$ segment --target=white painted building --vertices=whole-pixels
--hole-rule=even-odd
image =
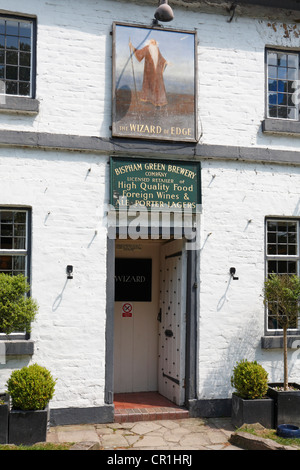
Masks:
[[[114,420],[113,393],[155,390],[189,409],[192,415],[214,416],[230,414],[230,378],[236,361],[246,358],[260,362],[267,370],[272,381],[283,379],[281,332],[267,320],[262,300],[263,282],[267,271],[299,273],[300,263],[300,119],[296,84],[299,79],[300,8],[297,1],[289,0],[282,9],[277,1],[238,1],[235,9],[231,2],[174,0],[169,2],[174,12],[174,21],[157,26],[152,24],[157,1],[63,0],[49,3],[43,0],[10,0],[9,4],[0,0],[0,70],[1,78],[0,127],[0,208],[1,223],[0,271],[26,272],[31,282],[32,292],[40,307],[30,335],[0,336],[6,347],[6,358],[0,366],[0,390],[4,390],[6,381],[12,370],[36,362],[48,368],[57,379],[56,392],[51,404],[52,422],[59,424]],[[181,31],[195,36],[195,115],[197,132],[194,142],[112,136],[113,26],[115,22],[136,27]],[[177,240],[173,252],[164,238],[118,236],[116,240],[108,235],[111,185],[111,167],[120,157],[137,163],[144,160],[174,165],[199,162],[201,166],[201,212],[193,216],[200,249],[191,250],[185,240]],[[114,302],[114,259],[151,259],[151,298],[147,301],[133,300],[131,316],[123,315],[125,298]],[[180,270],[182,284],[177,302],[180,306],[174,324],[164,319],[164,302],[168,302],[165,288],[160,285],[160,266]],[[290,330],[290,379],[297,382],[300,372],[297,345],[300,338],[300,329]],[[180,341],[164,360],[173,362],[161,374],[161,348],[175,335]],[[20,221],[26,229],[17,241],[7,229],[20,230]],[[72,279],[68,279],[66,266],[73,266]],[[174,254],[181,252],[180,261],[174,261]],[[236,268],[235,279],[230,274],[230,267]]]

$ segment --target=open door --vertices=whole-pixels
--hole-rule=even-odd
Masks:
[[[186,337],[186,289],[187,267],[187,255],[184,240],[179,239],[165,244],[161,247],[160,286],[160,309],[158,318],[159,322],[159,350],[158,373],[158,392],[179,406],[184,405],[185,399],[185,359]]]

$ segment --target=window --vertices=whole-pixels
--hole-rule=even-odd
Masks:
[[[267,117],[291,120],[299,120],[298,92],[297,92],[299,76],[299,53],[283,51],[267,50]]]
[[[267,275],[274,273],[279,274],[299,274],[300,261],[299,246],[299,220],[273,219],[269,219],[266,223],[266,239]],[[279,328],[275,319],[268,314],[267,324],[268,330],[278,330]],[[295,325],[295,329],[300,328],[299,325]]]
[[[35,77],[33,72],[35,60],[35,24],[34,20],[26,19],[21,19],[17,17],[0,17],[0,94],[16,96],[30,97],[34,97],[34,81]]]
[[[0,209],[0,271],[12,275],[23,274],[28,277],[29,273],[29,218],[30,214],[29,210],[19,209]]]

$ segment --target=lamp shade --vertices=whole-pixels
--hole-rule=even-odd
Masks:
[[[156,10],[154,16],[158,21],[164,22],[168,22],[173,20],[174,16],[173,12],[170,6],[168,5],[167,0],[160,0],[160,5]]]

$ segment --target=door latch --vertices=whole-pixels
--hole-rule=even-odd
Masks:
[[[157,316],[157,321],[161,322],[162,318],[161,317],[161,308]]]

